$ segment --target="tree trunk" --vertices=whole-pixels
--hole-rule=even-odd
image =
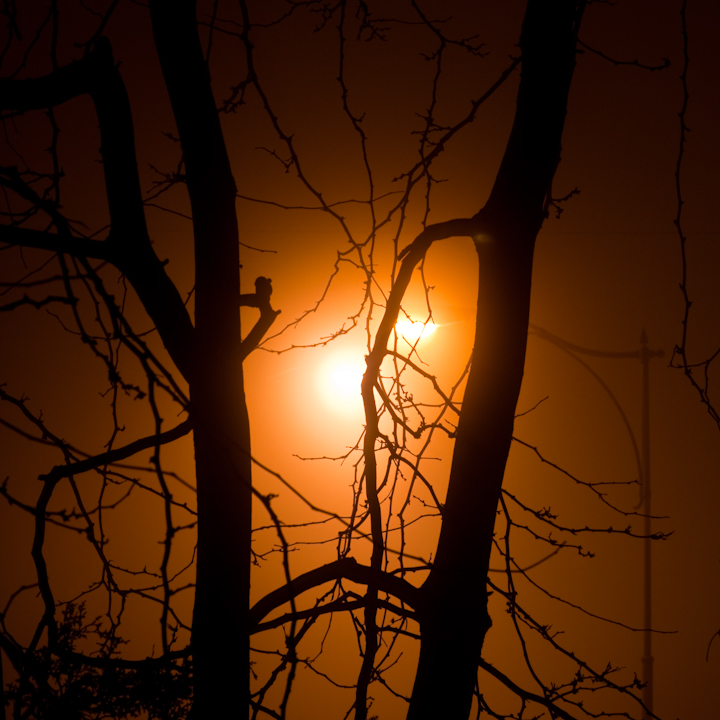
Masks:
[[[150,0],[153,31],[182,146],[194,227],[196,276],[195,295],[195,345],[190,384],[191,411],[194,427],[198,501],[197,579],[192,636],[194,679],[193,718],[204,719],[246,716],[249,699],[249,634],[248,629],[252,493],[249,424],[243,384],[239,311],[239,244],[235,205],[236,189],[197,32],[194,0]]]
[[[421,643],[419,663],[408,716],[409,720],[437,719],[466,720],[469,716],[483,641],[491,623],[487,610],[486,583],[497,509],[507,457],[512,438],[514,415],[522,380],[528,324],[534,242],[545,215],[545,201],[560,154],[560,144],[570,82],[575,64],[575,40],[584,4],[575,0],[529,0],[521,36],[522,70],[515,120],[505,154],[488,203],[475,218],[478,225],[476,244],[479,260],[479,283],[475,346],[459,423],[440,537],[432,570],[422,588]]]

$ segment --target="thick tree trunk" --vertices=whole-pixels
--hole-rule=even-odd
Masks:
[[[196,276],[195,297],[195,327],[196,343],[190,382],[191,410],[194,424],[198,501],[197,581],[193,621],[194,700],[192,717],[206,719],[246,716],[249,699],[249,670],[248,629],[252,493],[249,424],[244,394],[239,313],[239,247],[235,205],[236,190],[197,32],[194,0],[150,0],[153,30],[182,145],[194,224]]]
[[[470,712],[483,640],[491,624],[487,609],[486,582],[498,502],[512,437],[514,414],[522,380],[528,324],[534,242],[544,217],[544,203],[558,159],[569,86],[575,64],[575,39],[584,4],[575,0],[529,0],[521,38],[522,72],[515,120],[506,152],[488,203],[475,218],[478,224],[479,286],[475,346],[460,418],[440,538],[432,570],[422,588],[421,645],[419,663],[408,716],[409,720],[437,719],[466,720]]]
[[[464,398],[443,518],[443,529],[431,573],[422,589],[423,601],[421,653],[409,718],[467,718],[470,711],[480,653],[485,635],[491,624],[487,611],[486,580],[497,506],[512,435],[514,414],[523,372],[530,295],[533,243],[516,231],[499,228],[485,246],[477,247],[480,260],[476,342],[472,360],[472,368]]]

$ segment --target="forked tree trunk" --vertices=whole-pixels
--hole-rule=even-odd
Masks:
[[[522,380],[527,336],[534,242],[545,215],[545,202],[560,155],[560,143],[575,58],[576,35],[585,3],[574,0],[529,0],[521,36],[522,70],[515,121],[504,157],[488,203],[477,216],[476,244],[479,260],[479,285],[475,345],[459,423],[440,538],[432,570],[422,588],[420,658],[408,715],[409,720],[468,720],[483,642],[491,623],[487,610],[486,584],[496,513],[512,437],[514,414]]]

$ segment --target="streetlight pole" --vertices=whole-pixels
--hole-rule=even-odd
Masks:
[[[642,401],[643,405],[642,422],[643,469],[642,484],[642,503],[645,527],[644,568],[644,636],[643,677],[645,684],[643,691],[643,701],[651,716],[653,712],[653,680],[652,629],[652,565],[651,561],[652,545],[651,489],[650,456],[649,369],[650,358],[663,356],[662,350],[656,351],[649,350],[647,335],[643,328],[640,343],[640,359],[642,367]]]
[[[631,440],[636,460],[641,488],[641,496],[637,507],[641,507],[644,518],[644,598],[644,634],[642,669],[644,685],[642,698],[647,712],[646,718],[653,718],[653,682],[652,625],[652,540],[650,452],[650,404],[649,363],[653,357],[661,358],[664,354],[663,350],[649,350],[646,329],[642,330],[639,349],[634,351],[620,352],[603,351],[586,348],[569,342],[537,326],[531,325],[531,331],[541,338],[550,342],[567,353],[588,370],[608,394],[620,414]],[[616,359],[639,359],[641,364],[642,380],[641,455],[638,451],[636,439],[628,419],[617,399],[606,384],[594,370],[577,355],[582,355]]]

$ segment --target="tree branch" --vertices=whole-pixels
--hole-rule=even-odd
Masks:
[[[322,584],[343,579],[365,585],[375,583],[378,589],[394,596],[416,610],[420,609],[421,599],[418,589],[403,579],[383,572],[377,573],[367,566],[361,565],[353,557],[347,557],[307,572],[293,579],[291,583],[274,590],[256,603],[250,610],[250,627],[254,628],[273,610],[301,594]]]
[[[260,309],[260,317],[241,344],[240,354],[243,361],[251,352],[257,348],[274,321],[281,311],[273,309],[270,304],[270,297],[272,293],[271,279],[260,276],[255,281],[256,293],[240,295],[240,306],[254,307]]]
[[[576,720],[576,718],[564,710],[560,708],[554,703],[546,698],[525,690],[516,684],[509,678],[490,664],[480,658],[478,662],[480,667],[498,680],[515,693],[519,697],[525,700],[539,704],[547,708],[551,713],[557,715],[564,720]]]
[[[31,230],[5,227],[0,230],[0,239],[11,244],[31,246],[81,257],[102,259],[111,262],[128,278],[157,329],[174,362],[188,380],[191,372],[194,328],[179,292],[165,272],[164,265],[155,254],[148,237],[137,165],[130,105],[122,78],[115,64],[109,41],[101,37],[94,50],[82,59],[60,68],[43,77],[24,80],[0,79],[0,110],[21,112],[52,107],[84,94],[90,94],[96,109],[101,137],[101,149],[111,223],[111,229],[107,240],[103,242],[58,237],[56,244],[52,234]]]
[[[38,479],[44,481],[53,481],[83,473],[107,465],[119,462],[143,450],[172,442],[190,432],[192,428],[191,420],[187,419],[174,428],[163,433],[139,439],[123,447],[70,464],[55,466],[49,473],[40,475]]]
[[[316,619],[322,615],[345,611],[346,612],[363,609],[367,606],[367,597],[349,601],[345,598],[341,598],[326,605],[313,607],[308,609],[286,614],[255,626],[250,630],[253,634],[279,627],[287,623],[304,619]],[[382,608],[402,617],[412,617],[416,614],[413,611],[376,598],[374,602],[378,608]]]

